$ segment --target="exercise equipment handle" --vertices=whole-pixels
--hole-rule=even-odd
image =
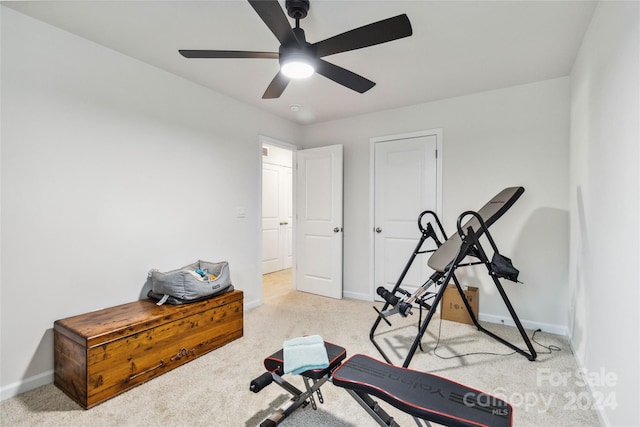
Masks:
[[[265,372],[260,376],[251,381],[250,386],[250,390],[255,393],[257,393],[267,386],[273,382],[273,375],[269,372]]]
[[[382,287],[378,287],[376,291],[378,295],[391,305],[395,307],[398,303],[399,302],[399,298],[385,288],[381,286]]]
[[[441,223],[436,213],[430,210],[426,210],[421,213],[418,218],[418,227],[421,233],[429,236],[434,238],[434,239],[438,244],[438,248],[441,244],[440,241],[437,237],[430,222],[427,223],[427,228],[425,229],[422,224],[422,218],[426,215],[431,215],[433,218],[441,234],[445,241],[447,240],[447,236]]]

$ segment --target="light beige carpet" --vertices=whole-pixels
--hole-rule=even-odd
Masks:
[[[256,426],[274,409],[291,396],[274,383],[256,395],[249,390],[250,381],[264,372],[262,362],[264,358],[280,348],[284,340],[308,334],[317,334],[346,348],[348,355],[362,353],[381,358],[369,340],[369,330],[376,316],[371,303],[351,300],[335,300],[289,290],[285,278],[273,275],[263,305],[245,313],[244,337],[89,410],[84,410],[53,385],[44,386],[0,403],[1,424],[7,426]],[[410,367],[443,376],[507,399],[514,407],[514,426],[600,426],[596,413],[584,401],[587,391],[578,381],[570,379],[562,384],[552,380],[558,374],[574,376],[578,368],[565,338],[543,333],[536,333],[536,340],[542,344],[557,346],[561,351],[549,352],[535,343],[540,353],[536,362],[531,362],[519,354],[508,355],[510,350],[469,325],[443,321],[435,317],[423,339],[424,353],[417,351]],[[376,422],[343,390],[328,382],[321,388],[326,402],[315,411],[309,406],[299,409],[282,423],[282,427],[353,426],[376,426]],[[381,327],[379,339],[400,365],[416,332],[417,314],[405,320],[392,318],[393,328]],[[415,426],[413,419],[385,403],[379,402],[402,426]],[[518,343],[518,332],[511,327],[488,325],[496,332]],[[444,357],[477,352],[489,353],[446,359],[433,355],[438,333],[441,337],[436,353]],[[297,386],[303,388],[300,378],[285,376]],[[580,406],[573,397],[580,397]]]

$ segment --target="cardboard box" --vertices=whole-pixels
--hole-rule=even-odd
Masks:
[[[449,320],[462,323],[473,324],[470,316],[455,285],[449,285],[443,295],[441,306],[441,317],[445,320]],[[473,313],[477,320],[478,313],[479,297],[479,291],[477,287],[468,287],[464,292],[467,300],[472,309]]]

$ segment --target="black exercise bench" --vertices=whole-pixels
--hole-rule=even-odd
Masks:
[[[267,371],[259,377],[253,380],[250,385],[250,390],[256,393],[275,381],[281,387],[292,395],[291,399],[283,404],[272,414],[259,425],[263,427],[271,427],[275,426],[301,406],[306,406],[311,403],[313,410],[317,409],[313,393],[317,395],[319,403],[325,403],[320,388],[330,377],[332,371],[336,369],[346,357],[346,352],[344,348],[325,341],[325,345],[330,366],[324,369],[306,371],[300,374],[304,381],[305,391],[300,390],[282,378],[284,374],[284,353],[283,348],[264,359],[264,365]]]
[[[332,379],[334,385],[344,388],[381,426],[397,426],[393,420],[388,416],[370,396],[376,396],[413,417],[419,426],[418,420],[432,421],[441,425],[460,427],[480,426],[509,427],[512,421],[512,407],[504,401],[488,394],[442,377],[385,363],[365,355],[358,354],[353,356],[333,372]]]
[[[306,407],[310,402],[313,409],[317,408],[314,395],[318,398],[319,404],[324,402],[320,388],[326,381],[332,381],[335,385],[344,389],[358,402],[379,425],[389,427],[399,427],[395,420],[385,412],[372,396],[379,398],[413,417],[419,426],[422,419],[428,426],[430,421],[446,426],[461,427],[508,427],[512,425],[512,407],[506,402],[496,397],[442,377],[385,363],[365,355],[357,354],[346,360],[346,349],[325,341],[330,366],[324,369],[306,371],[301,374],[305,385],[304,392],[282,378],[284,374],[283,349],[264,359],[266,372],[251,382],[250,388],[255,394],[274,381],[292,395],[291,399],[283,404],[260,424],[261,427],[273,427],[277,425],[299,407]]]

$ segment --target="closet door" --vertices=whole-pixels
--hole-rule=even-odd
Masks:
[[[434,134],[425,136],[383,141],[375,143],[374,236],[374,287],[382,286],[392,290],[420,238],[420,232],[417,225],[417,219],[420,213],[425,210],[437,211],[437,160],[436,156],[437,138]],[[424,258],[414,262],[403,282],[403,288],[411,292],[415,291],[432,273]],[[435,245],[431,247],[426,244],[423,249],[435,249]]]
[[[263,251],[263,275],[291,267],[292,261],[292,167],[263,163],[263,191],[262,202],[263,222],[262,229]]]

